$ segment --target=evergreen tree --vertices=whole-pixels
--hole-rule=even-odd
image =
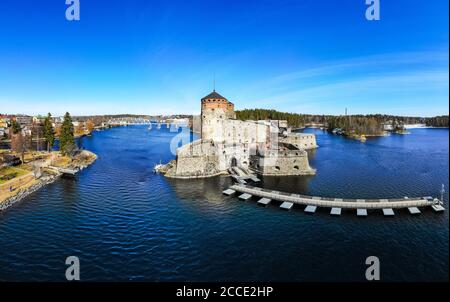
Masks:
[[[61,128],[61,132],[59,140],[60,140],[60,150],[62,154],[67,155],[71,155],[75,149],[74,129],[73,127],[72,120],[70,115],[67,111],[66,113]]]
[[[21,131],[21,127],[19,123],[15,120],[13,120],[11,124],[12,132],[14,134],[16,134],[20,132]]]
[[[53,146],[55,138],[55,133],[51,120],[51,115],[49,112],[46,118],[45,117],[44,126],[44,137],[47,143],[47,151],[50,152]]]

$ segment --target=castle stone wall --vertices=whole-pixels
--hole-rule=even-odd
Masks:
[[[315,170],[310,167],[309,164],[308,157],[306,152],[302,150],[292,151],[280,152],[277,154],[271,154],[264,156],[251,156],[251,166],[257,173],[268,176],[276,176],[299,175],[315,175]]]
[[[303,150],[317,147],[314,134],[288,134],[288,130],[283,131],[284,135],[280,135],[280,130],[288,128],[287,121],[243,121],[235,119],[234,105],[215,91],[201,100],[201,139],[183,146],[177,150],[177,159],[168,166],[166,175],[170,177],[188,178],[207,177],[226,172],[231,166],[237,166],[245,170],[249,169],[263,175],[296,175],[315,174],[314,170],[310,168],[307,153]]]
[[[292,133],[285,136],[279,138],[279,142],[282,143],[286,143],[291,144],[299,149],[301,149],[305,150],[317,148],[318,146],[316,142],[316,138],[314,134],[300,133]]]

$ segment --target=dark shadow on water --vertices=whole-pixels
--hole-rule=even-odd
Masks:
[[[310,181],[315,177],[313,176],[289,176],[279,177],[267,176],[261,177],[260,175],[261,183],[257,185],[269,189],[288,192],[289,193],[294,193],[307,195],[309,192],[309,185]]]

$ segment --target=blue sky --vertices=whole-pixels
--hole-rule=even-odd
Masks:
[[[236,108],[268,108],[292,112],[322,114],[342,114],[347,106],[350,113],[379,113],[420,116],[448,114],[449,80],[448,59],[448,0],[395,0],[381,0],[381,20],[369,22],[365,18],[365,0],[275,0],[209,1],[131,0],[126,1],[98,0],[81,0],[81,21],[69,22],[65,19],[66,0],[1,0],[0,5],[0,113],[44,114],[49,111],[56,116],[68,111],[75,115],[126,113],[150,114],[199,113],[199,100],[213,89],[213,78],[215,73],[217,91],[235,103]]]

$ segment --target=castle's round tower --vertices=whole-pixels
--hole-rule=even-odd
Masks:
[[[223,132],[223,123],[228,119],[235,119],[234,104],[230,102],[225,98],[219,94],[215,90],[212,93],[201,99],[201,139],[206,140],[211,139],[215,141],[224,141]]]

